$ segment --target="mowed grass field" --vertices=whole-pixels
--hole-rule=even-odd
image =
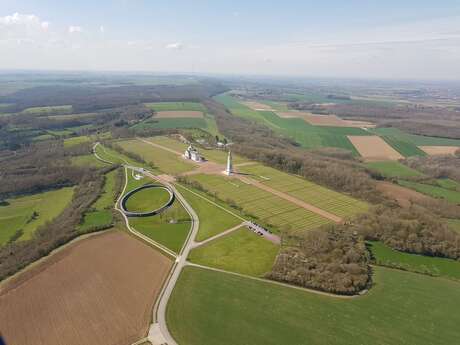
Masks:
[[[64,139],[64,147],[70,147],[82,144],[83,143],[87,143],[91,141],[91,138],[87,136],[76,136],[78,137],[73,137]]]
[[[74,156],[70,158],[71,164],[75,165],[76,166],[85,166],[85,167],[89,166],[97,168],[103,167],[107,165],[99,160],[97,160],[93,154],[90,154],[86,155]]]
[[[165,173],[174,175],[193,170],[196,166],[192,163],[184,159],[180,156],[136,139],[132,140],[120,141],[116,144],[125,150],[139,155],[146,161]]]
[[[323,147],[335,147],[345,149],[351,151],[354,155],[359,156],[358,152],[347,137],[347,135],[368,135],[368,133],[360,128],[344,127],[330,127],[314,126],[299,118],[282,118],[273,112],[269,111],[259,111],[253,110],[239,102],[228,94],[222,94],[214,97],[219,102],[223,104],[233,114],[253,121],[257,121],[267,126],[277,132],[296,141],[303,147],[309,149],[313,149]]]
[[[416,170],[408,167],[401,163],[394,161],[382,161],[380,162],[374,162],[366,163],[365,166],[380,173],[385,177],[392,178],[399,178],[416,177],[423,176],[423,174]]]
[[[133,194],[127,199],[126,203],[126,207],[129,211],[136,212],[146,212],[155,210],[160,208],[166,204],[170,200],[170,195],[165,189],[161,188],[145,188]]]
[[[399,180],[398,183],[403,186],[414,190],[423,194],[437,198],[443,199],[449,202],[456,204],[460,204],[460,192],[458,191],[445,188],[438,186],[427,184],[403,180]]]
[[[377,265],[393,267],[409,271],[460,280],[460,262],[454,260],[443,258],[426,256],[401,252],[393,249],[380,242],[374,241],[369,242],[369,247],[375,259]]]
[[[433,137],[409,134],[402,131],[396,128],[388,127],[390,128],[380,128],[370,129],[369,131],[373,132],[381,136],[385,139],[389,138],[390,142],[393,139],[397,141],[401,141],[407,143],[417,146],[460,146],[460,139],[453,139]],[[419,149],[421,151],[420,155],[427,155]]]
[[[195,240],[199,242],[216,235],[241,223],[243,220],[238,218],[199,196],[198,192],[190,191],[188,187],[181,186],[180,184],[176,184],[180,192],[198,215],[199,219],[199,229]]]
[[[22,230],[22,235],[17,239],[20,241],[30,239],[37,228],[52,220],[62,213],[72,200],[74,190],[71,186],[59,189],[25,196],[11,198],[6,200],[9,205],[0,206],[0,245],[3,245],[9,241],[11,237],[15,235],[17,231]]]
[[[294,231],[312,229],[325,224],[329,223],[329,220],[302,208],[268,192],[242,182],[235,178],[224,178],[223,176],[198,174],[187,177],[192,181],[197,181],[209,191],[216,194],[221,200],[234,202],[241,207],[247,213],[261,221],[266,225],[275,227],[275,230]]]
[[[174,290],[167,309],[167,323],[172,335],[179,344],[196,345],[208,344],[231,345],[240,344],[263,345],[339,345],[362,344],[387,345],[402,344],[428,344],[435,345],[456,344],[460,337],[458,304],[460,305],[460,283],[445,279],[379,267],[375,267],[373,276],[374,286],[366,295],[351,299],[334,298],[224,273],[193,267],[185,267]]]
[[[352,216],[358,213],[367,212],[368,206],[366,203],[345,195],[326,188],[299,177],[282,172],[272,168],[258,164],[241,167],[239,170],[249,174],[260,182],[275,189],[286,193],[294,197],[341,217],[347,217]]]
[[[242,274],[260,277],[269,272],[270,272],[279,249],[279,247],[271,242],[264,239],[260,236],[249,230],[245,226],[223,237],[214,240],[192,250],[189,256],[189,260],[194,263],[212,267]]]

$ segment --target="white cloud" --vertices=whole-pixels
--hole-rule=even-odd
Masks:
[[[16,12],[16,13],[2,17],[0,17],[0,30],[3,26],[3,30],[6,30],[11,33],[17,31],[32,30],[38,28],[40,28],[46,31],[49,26],[49,22],[43,21],[37,16],[33,14],[21,14]]]
[[[48,30],[50,24],[48,24],[50,23],[45,21],[41,23],[41,28],[46,31],[47,30]]]
[[[72,34],[73,33],[81,33],[83,31],[82,27],[78,26],[69,26],[68,31],[68,32]]]
[[[176,42],[168,44],[164,47],[167,49],[175,50],[179,50],[184,48],[184,45],[182,43],[178,42]]]
[[[105,32],[105,28],[102,24],[99,29],[100,32],[103,33]]]

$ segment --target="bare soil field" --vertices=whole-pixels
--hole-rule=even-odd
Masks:
[[[309,112],[301,112],[292,111],[288,112],[277,112],[277,115],[283,118],[302,118],[308,123],[312,125],[319,126],[349,127],[357,127],[359,128],[364,127],[368,128],[371,127],[375,127],[375,125],[369,122],[349,120],[345,120],[340,118],[335,115],[315,115]]]
[[[441,155],[450,154],[454,155],[457,150],[460,150],[460,147],[454,146],[420,146],[418,147],[429,155]]]
[[[367,161],[371,161],[394,160],[403,159],[404,157],[389,145],[381,138],[378,136],[347,136],[348,138],[358,151],[363,158]]]
[[[171,261],[143,243],[120,231],[110,231],[105,233],[76,241],[39,264],[0,286],[0,326],[4,339],[8,345],[79,345],[84,344],[107,345],[124,345],[133,343],[146,335],[150,323],[152,307],[171,266]]]
[[[200,111],[184,111],[180,110],[182,111],[160,111],[156,113],[155,118],[203,118],[203,113]]]
[[[432,198],[425,195],[415,191],[399,185],[389,182],[381,181],[377,181],[377,189],[390,198],[396,200],[401,207],[409,207],[411,204],[411,200],[416,201],[424,200],[428,200]]]
[[[270,106],[266,104],[261,103],[254,101],[247,101],[243,102],[240,102],[253,110],[260,111],[273,111],[274,109]]]

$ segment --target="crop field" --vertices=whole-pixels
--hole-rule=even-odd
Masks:
[[[171,266],[171,261],[145,244],[120,231],[111,231],[77,241],[0,287],[0,318],[1,330],[7,344],[36,345],[131,344],[144,337],[147,333],[151,318],[151,310]]]
[[[188,259],[194,263],[207,266],[247,275],[262,277],[267,273],[270,272],[278,252],[279,247],[271,242],[264,239],[258,235],[244,227],[243,227],[225,236],[212,241],[192,250]]]
[[[456,153],[460,148],[459,146],[420,146],[418,147],[429,155],[441,155],[450,154],[452,155]]]
[[[406,344],[423,344],[440,345],[457,343],[460,336],[458,307],[460,303],[459,282],[375,266],[373,276],[374,286],[366,295],[352,299],[335,298],[223,273],[187,266],[182,273],[170,299],[167,311],[168,326],[175,340],[180,344],[196,345],[209,344],[231,345],[238,344],[265,345],[295,344],[328,345],[371,344],[377,345]]]
[[[182,110],[180,111],[160,111],[156,114],[154,118],[156,119],[169,118],[203,118],[203,113],[199,111],[189,111]]]
[[[21,112],[25,114],[42,115],[65,114],[70,114],[72,111],[72,106],[70,105],[64,105],[60,106],[53,106],[39,107],[35,107],[27,108]]]
[[[347,127],[355,127],[359,128],[364,127],[371,127],[376,126],[371,123],[362,121],[346,120],[342,119],[335,115],[319,115],[313,114],[309,112],[291,111],[286,111],[282,112],[276,112],[276,114],[282,118],[300,118],[312,125],[317,126]]]
[[[396,136],[393,136],[389,135],[387,136],[382,136],[382,139],[403,156],[405,157],[420,156],[426,156],[426,153],[418,147],[412,143],[401,139]]]
[[[170,197],[168,192],[162,188],[148,188],[139,191],[135,193],[128,198],[126,203],[126,207],[129,211],[136,212],[145,212],[152,211],[158,209],[163,206],[167,203]]]
[[[139,155],[146,161],[165,173],[174,175],[193,170],[196,166],[192,163],[175,154],[154,146],[148,144],[139,140],[129,140],[125,141],[121,141],[116,143],[125,150]]]
[[[377,136],[348,136],[349,139],[364,159],[369,161],[390,160],[394,160],[403,159],[404,157],[398,152],[385,142],[381,137]]]
[[[416,191],[427,195],[436,198],[444,199],[449,202],[456,204],[460,204],[460,192],[440,187],[433,185],[426,184],[409,181],[399,180],[398,183],[403,186],[412,189]]]
[[[258,110],[267,111],[271,111],[275,110],[270,105],[256,101],[242,101],[241,103],[253,110],[260,111]]]
[[[144,103],[145,106],[153,110],[158,111],[193,111],[206,112],[206,109],[203,104],[196,102],[154,102],[150,103]]]
[[[390,137],[406,142],[411,143],[416,146],[460,146],[460,139],[453,139],[433,137],[409,134],[402,131],[396,128],[391,127],[387,128],[381,128],[369,129],[373,132],[386,138]]]
[[[341,217],[353,216],[358,213],[366,212],[368,208],[366,203],[345,195],[326,188],[299,177],[291,175],[263,165],[252,165],[241,167],[241,171],[245,173],[251,174],[251,178],[257,179],[260,182],[275,189],[286,193],[296,198]]]
[[[232,228],[242,222],[242,220],[225,211],[202,198],[194,194],[178,184],[176,184],[180,192],[190,204],[197,214],[199,218],[199,229],[195,240],[199,242],[216,235],[228,229]]]
[[[390,178],[398,178],[396,177],[402,178],[423,176],[423,174],[413,169],[408,167],[401,163],[394,161],[383,161],[381,162],[374,162],[366,163],[365,166],[369,168],[378,172],[384,176]]]
[[[85,143],[87,143],[91,141],[91,138],[87,136],[76,136],[78,137],[73,137],[64,139],[64,147],[70,147],[78,145]]]
[[[345,149],[350,151],[355,155],[360,155],[347,137],[349,135],[369,135],[366,131],[360,128],[346,127],[338,127],[314,126],[306,122],[300,118],[282,118],[270,111],[255,111],[238,102],[229,95],[224,94],[215,97],[215,99],[226,106],[232,114],[248,119],[252,121],[257,121],[267,126],[276,132],[292,139],[299,143],[303,148],[312,149],[323,147],[335,147]]]
[[[436,180],[437,185],[438,185],[441,187],[446,189],[460,191],[460,183],[456,181],[446,178],[440,178]]]
[[[216,193],[219,198],[226,201],[231,201],[242,207],[244,211],[262,221],[267,225],[276,227],[277,230],[292,231],[312,229],[330,222],[329,220],[289,202],[268,192],[251,185],[244,183],[237,179],[232,178],[230,179],[215,175],[205,175],[199,174],[188,177],[192,181],[197,181],[208,190],[212,193]]]
[[[379,265],[397,268],[409,271],[432,275],[433,276],[440,276],[458,280],[460,280],[460,262],[454,260],[443,258],[425,256],[421,255],[404,253],[393,249],[380,242],[373,241],[369,243],[370,250],[375,258],[377,264]]]
[[[7,243],[20,229],[23,233],[17,240],[26,240],[30,239],[37,228],[52,220],[62,213],[72,199],[74,189],[71,187],[66,187],[60,189],[31,195],[11,198],[6,200],[7,204],[0,207],[0,245]],[[52,202],[47,201],[52,200]]]
[[[207,124],[204,118],[200,118],[152,118],[135,125],[131,128],[139,130],[151,128],[161,129],[182,128],[196,128],[207,129]]]

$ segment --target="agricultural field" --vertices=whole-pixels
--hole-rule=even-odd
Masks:
[[[370,129],[372,132],[385,138],[394,138],[397,140],[403,141],[407,143],[410,143],[416,146],[456,146],[460,147],[460,139],[453,139],[433,137],[409,134],[402,131],[396,128],[390,127],[388,128],[380,128]]]
[[[146,336],[151,318],[151,311],[172,264],[170,260],[140,241],[120,231],[110,231],[73,242],[65,248],[9,281],[5,281],[0,287],[0,320],[2,334],[7,344],[36,345],[131,344]]]
[[[256,179],[263,184],[275,189],[286,193],[294,197],[331,213],[340,217],[347,217],[352,216],[358,213],[366,212],[368,208],[367,204],[361,201],[318,185],[300,177],[288,174],[272,168],[258,164],[241,167],[240,171],[250,175],[250,177]]]
[[[370,169],[378,172],[385,177],[390,178],[399,178],[420,177],[424,175],[418,171],[414,169],[410,168],[403,164],[395,161],[382,161],[380,162],[370,162],[365,164],[366,167]]]
[[[419,148],[429,155],[445,155],[447,154],[454,155],[460,148],[459,146],[419,146]]]
[[[145,106],[155,111],[193,111],[206,112],[206,109],[203,104],[196,102],[153,102],[151,103],[144,103]]]
[[[166,204],[170,200],[170,195],[167,191],[162,188],[147,188],[139,191],[133,194],[127,199],[126,203],[126,207],[128,211],[135,212],[147,212],[155,210],[160,208]]]
[[[199,229],[195,240],[199,242],[205,240],[237,225],[242,222],[242,220],[214,205],[201,197],[197,196],[198,192],[191,192],[188,187],[184,187],[179,184],[176,184],[182,194],[197,214],[199,219]]]
[[[450,259],[426,256],[401,252],[393,249],[380,242],[373,242],[368,243],[377,265],[386,266],[434,276],[439,276],[457,280],[460,280],[460,262]]]
[[[444,188],[434,185],[427,184],[414,182],[411,181],[399,180],[398,183],[403,186],[435,198],[445,199],[447,201],[456,204],[460,204],[460,192],[458,191]]]
[[[393,148],[403,156],[405,157],[420,156],[426,156],[426,153],[414,144],[410,142],[401,139],[397,136],[385,135],[386,136],[382,136],[382,139]]]
[[[348,138],[352,143],[358,151],[361,156],[367,161],[395,160],[401,159],[405,158],[402,155],[385,142],[381,137],[377,136],[348,136]]]
[[[17,236],[19,230],[21,232],[16,240],[26,240],[30,239],[37,228],[52,220],[62,213],[71,201],[73,196],[74,189],[71,186],[59,189],[25,196],[15,197],[6,200],[5,204],[0,206],[0,245],[3,245],[12,239],[12,237]],[[52,200],[52,202],[47,201]]]
[[[245,226],[235,231],[192,250],[188,259],[193,263],[212,267],[224,270],[252,276],[263,277],[266,273],[270,272],[279,249],[278,246],[249,230]]]
[[[210,344],[231,345],[237,344],[268,345],[291,344],[332,345],[367,344],[383,345],[396,344],[419,344],[422,338],[424,344],[440,345],[456,343],[460,337],[458,305],[460,305],[459,282],[407,272],[379,267],[374,268],[374,287],[364,296],[350,299],[336,298],[219,272],[187,266],[181,275],[168,305],[167,320],[170,331],[178,343],[192,345]]]
[[[23,114],[27,114],[38,115],[42,116],[43,115],[64,114],[70,114],[73,110],[71,105],[63,105],[61,106],[52,106],[38,107],[34,107],[28,108],[22,111]]]
[[[91,138],[87,136],[76,136],[78,137],[73,137],[64,139],[64,147],[70,147],[78,145],[85,143],[87,143],[91,141]]]
[[[86,155],[74,156],[70,158],[71,164],[77,166],[89,166],[93,167],[98,168],[106,166],[106,164],[95,158],[96,157],[92,154],[88,154]]]
[[[172,118],[203,118],[203,113],[199,111],[187,111],[184,110],[180,111],[158,111],[154,117],[155,119]]]
[[[319,215],[300,207],[281,198],[273,194],[243,182],[235,178],[224,178],[223,176],[198,174],[189,177],[190,181],[195,181],[199,183],[211,193],[215,193],[221,199],[230,204],[234,203],[239,206],[247,213],[251,216],[262,222],[269,227],[275,227],[274,231],[283,231],[294,232],[298,230],[305,230],[312,229],[330,222],[329,220]]]
[[[276,112],[276,114],[282,118],[300,118],[312,125],[317,126],[345,127],[353,127],[360,128],[371,127],[375,127],[375,125],[369,122],[350,120],[346,120],[342,119],[335,115],[319,115],[308,112],[294,111],[285,111],[283,112]]]
[[[193,170],[196,166],[196,165],[184,159],[178,155],[138,140],[117,141],[117,145],[125,150],[139,155],[146,161],[164,173],[176,175],[182,173]]]

